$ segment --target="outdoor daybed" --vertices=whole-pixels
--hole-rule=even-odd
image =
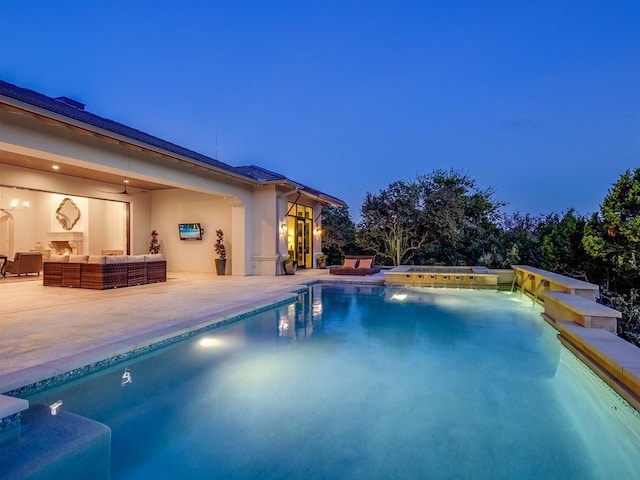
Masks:
[[[166,281],[166,259],[161,255],[138,255],[134,256],[122,255],[67,255],[63,256],[52,256],[50,261],[44,262],[43,285],[48,286],[59,286],[98,289],[103,289],[132,286]]]
[[[371,275],[380,272],[381,268],[373,266],[375,256],[366,256],[346,255],[342,266],[337,266],[329,267],[330,274],[335,275],[358,275],[362,276]]]

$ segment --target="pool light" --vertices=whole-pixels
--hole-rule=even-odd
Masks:
[[[203,337],[199,342],[199,346],[206,348],[216,347],[221,345],[221,343],[218,339],[211,337]]]

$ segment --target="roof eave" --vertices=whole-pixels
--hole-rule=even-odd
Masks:
[[[290,179],[266,181],[262,183],[267,184],[277,184],[283,186],[288,186],[309,198],[311,198],[324,204],[330,204],[342,207],[346,207],[348,205],[345,202],[337,198],[320,192],[320,194],[316,194],[306,190],[305,186],[292,181]]]
[[[73,127],[82,129],[100,136],[109,138],[122,144],[126,144],[149,151],[161,156],[175,159],[182,162],[194,165],[243,182],[253,185],[261,183],[250,177],[232,172],[164,149],[103,129],[87,123],[70,118],[30,104],[0,94],[0,102],[16,109],[24,111],[26,114],[30,114],[50,119],[65,125],[69,125]]]

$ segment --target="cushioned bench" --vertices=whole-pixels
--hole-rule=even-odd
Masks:
[[[381,271],[380,267],[374,267],[373,264],[375,256],[364,256],[346,255],[342,266],[333,266],[328,268],[331,275],[357,275],[361,276],[370,275]]]
[[[166,261],[162,255],[140,255],[136,256],[120,255],[102,255],[98,256],[82,255],[73,255],[69,256],[52,256],[50,260],[44,263],[43,286],[61,286],[94,289],[103,289],[125,287],[166,281]]]

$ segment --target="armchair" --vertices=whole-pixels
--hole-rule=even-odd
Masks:
[[[13,261],[6,261],[5,272],[16,274],[19,276],[23,274],[27,275],[31,273],[35,273],[39,275],[43,265],[42,254],[41,252],[17,252]]]

